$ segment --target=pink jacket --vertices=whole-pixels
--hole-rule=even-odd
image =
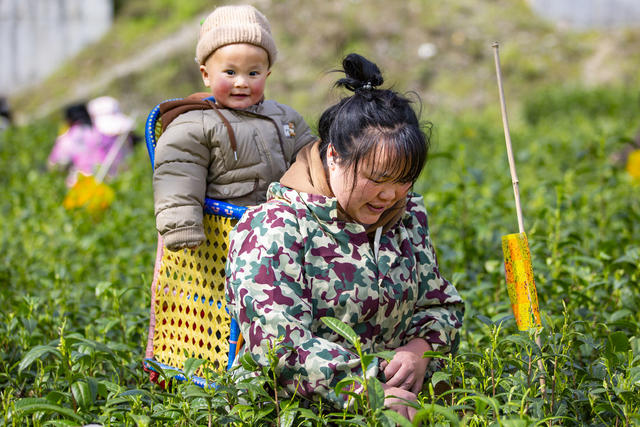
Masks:
[[[49,165],[54,166],[69,167],[69,174],[67,178],[67,185],[72,186],[75,182],[76,173],[80,172],[87,175],[94,174],[99,166],[105,159],[109,151],[119,136],[105,135],[91,126],[83,124],[74,124],[64,133],[57,137],[56,141],[48,159]],[[109,171],[110,175],[114,175],[125,156],[127,150],[123,147],[118,154]]]

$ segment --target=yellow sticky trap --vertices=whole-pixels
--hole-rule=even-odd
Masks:
[[[97,214],[105,210],[112,202],[114,198],[114,190],[105,184],[97,182],[93,176],[79,174],[76,184],[70,189],[63,202],[63,206],[68,210],[83,207],[92,214]]]
[[[640,178],[640,150],[633,150],[629,155],[627,159],[627,163],[626,168],[627,171],[633,178],[638,179]]]
[[[517,233],[502,236],[502,246],[504,255],[506,280],[508,289],[509,296],[516,321],[519,330],[528,330],[534,326],[541,327],[541,322],[539,313],[537,293],[532,268],[530,252],[527,238],[525,233]]]

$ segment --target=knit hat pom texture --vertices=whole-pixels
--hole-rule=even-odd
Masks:
[[[244,5],[242,6],[222,6],[217,8],[206,18],[201,27],[196,50],[196,59],[201,66],[216,49],[226,45],[238,43],[247,43],[261,47],[267,51],[270,67],[276,61],[277,51],[268,20],[262,13],[252,6]]]

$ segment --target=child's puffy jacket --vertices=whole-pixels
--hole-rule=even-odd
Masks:
[[[300,148],[316,139],[301,116],[292,108],[268,99],[245,110],[204,108],[183,112],[173,119],[160,136],[155,151],[155,161],[153,181],[155,205],[156,225],[168,249],[177,249],[197,245],[205,239],[202,221],[204,196],[242,206],[256,205],[265,201],[267,188],[271,182],[278,181],[288,168]],[[226,125],[220,115],[229,123]]]

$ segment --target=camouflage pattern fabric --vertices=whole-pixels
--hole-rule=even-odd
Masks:
[[[268,366],[266,355],[280,336],[285,348],[280,348],[277,374],[280,382],[290,394],[296,393],[315,400],[321,397],[342,408],[348,399],[345,394],[335,395],[334,386],[348,375],[361,375],[360,362],[351,344],[325,326],[320,319],[324,316],[335,317],[351,326],[360,337],[365,353],[396,349],[416,337],[425,338],[437,352],[456,352],[459,340],[458,331],[462,324],[464,305],[456,289],[440,275],[434,250],[429,235],[426,212],[421,195],[409,194],[406,211],[400,221],[381,237],[377,260],[363,225],[338,220],[336,199],[304,193],[273,183],[268,191],[268,202],[247,211],[231,235],[227,269],[227,299],[231,315],[237,319],[246,342],[242,352],[249,352],[260,365]],[[366,377],[379,375],[379,360],[369,366]]]

